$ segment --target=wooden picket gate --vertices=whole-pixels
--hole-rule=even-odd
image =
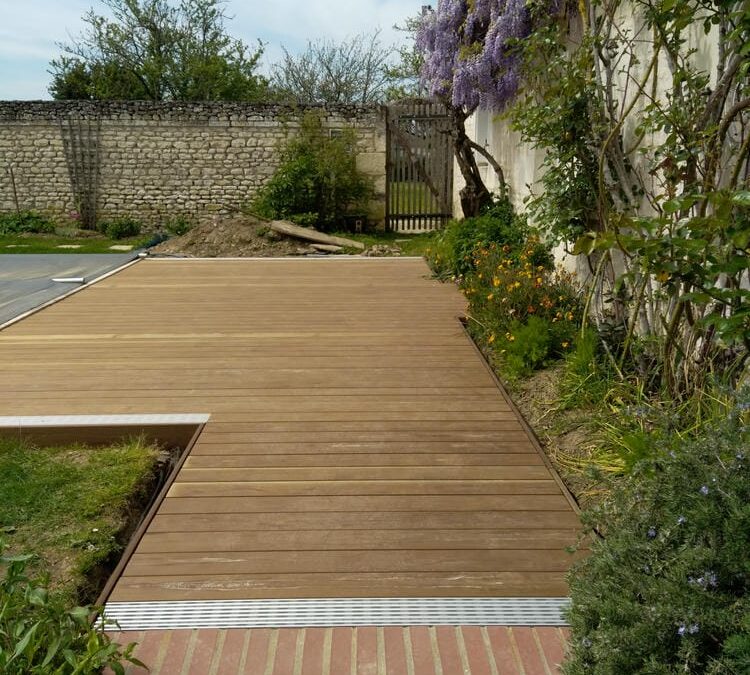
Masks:
[[[401,232],[425,232],[441,228],[452,216],[453,160],[451,124],[447,109],[441,103],[425,100],[409,100],[388,105],[387,128],[386,225],[389,230]]]

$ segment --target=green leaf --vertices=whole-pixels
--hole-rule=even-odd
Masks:
[[[67,648],[62,651],[62,653],[64,658],[67,663],[75,668],[77,664],[77,660],[75,654],[71,649]]]
[[[39,607],[47,605],[49,595],[47,590],[42,587],[34,587],[29,591],[28,596],[28,601],[31,605]]]
[[[682,205],[678,199],[672,199],[665,202],[662,207],[663,211],[667,214],[671,214],[675,213],[681,209]]]
[[[587,233],[582,236],[576,241],[572,251],[574,255],[578,255],[582,254],[587,255],[593,251],[596,242],[595,233]]]
[[[76,607],[68,612],[69,614],[77,623],[86,625],[88,622],[88,618],[90,613],[90,609],[85,607]]]
[[[0,556],[0,562],[5,564],[16,563],[20,563],[27,562],[31,560],[35,557],[33,554],[24,554],[22,555]]]
[[[9,660],[9,663],[20,657],[28,647],[41,622],[37,622],[30,628],[17,644],[13,654]]]
[[[737,205],[742,206],[750,207],[750,191],[738,191],[732,195],[732,202]]]
[[[47,649],[45,657],[41,665],[42,668],[46,667],[53,660],[57,653],[62,643],[62,639],[59,635],[56,639],[51,642]]]

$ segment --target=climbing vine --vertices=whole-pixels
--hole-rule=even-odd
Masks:
[[[748,286],[750,227],[750,190],[749,179],[750,122],[750,5],[747,1],[597,0],[554,14],[532,16],[539,28],[517,43],[523,81],[509,116],[526,141],[545,150],[543,189],[530,201],[530,210],[538,224],[572,251],[589,256],[588,316],[598,322],[607,352],[620,373],[632,363],[649,386],[679,399],[693,394],[711,372],[738,376],[746,362],[750,343],[750,292]]]

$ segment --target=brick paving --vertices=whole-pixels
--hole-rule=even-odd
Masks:
[[[569,629],[556,627],[450,626],[368,627],[355,628],[211,629],[138,631],[112,634],[119,643],[137,642],[136,656],[148,666],[152,675],[557,675],[563,656]],[[130,665],[125,671],[130,675],[141,675],[147,671]]]

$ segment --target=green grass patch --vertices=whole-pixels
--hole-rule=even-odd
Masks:
[[[121,250],[112,250],[110,246],[121,246],[130,245],[134,250],[144,247],[152,239],[152,235],[133,237],[117,240],[101,236],[78,237],[72,236],[27,234],[29,235],[10,235],[0,236],[0,254],[81,253],[121,253],[126,252]],[[73,246],[77,248],[68,248]]]
[[[152,488],[159,452],[157,448],[137,439],[106,447],[73,446],[40,448],[20,442],[0,439],[0,537],[5,539],[12,553],[32,553],[36,555],[34,567],[38,573],[49,574],[51,588],[64,599],[75,603],[92,601],[98,592],[101,579],[96,578],[98,570],[119,557],[134,510],[139,510],[148,498]]]
[[[399,182],[390,184],[389,196],[390,206],[390,211],[395,214],[427,214],[440,212],[441,208],[437,205],[436,200],[427,185],[423,183],[411,182]]]
[[[397,247],[402,250],[402,255],[409,256],[424,256],[429,248],[433,246],[437,232],[433,232],[418,234],[409,234],[394,232],[379,232],[358,234],[349,232],[335,232],[334,235],[362,242],[368,248],[377,245],[383,245]],[[353,249],[352,252],[360,252]]]

